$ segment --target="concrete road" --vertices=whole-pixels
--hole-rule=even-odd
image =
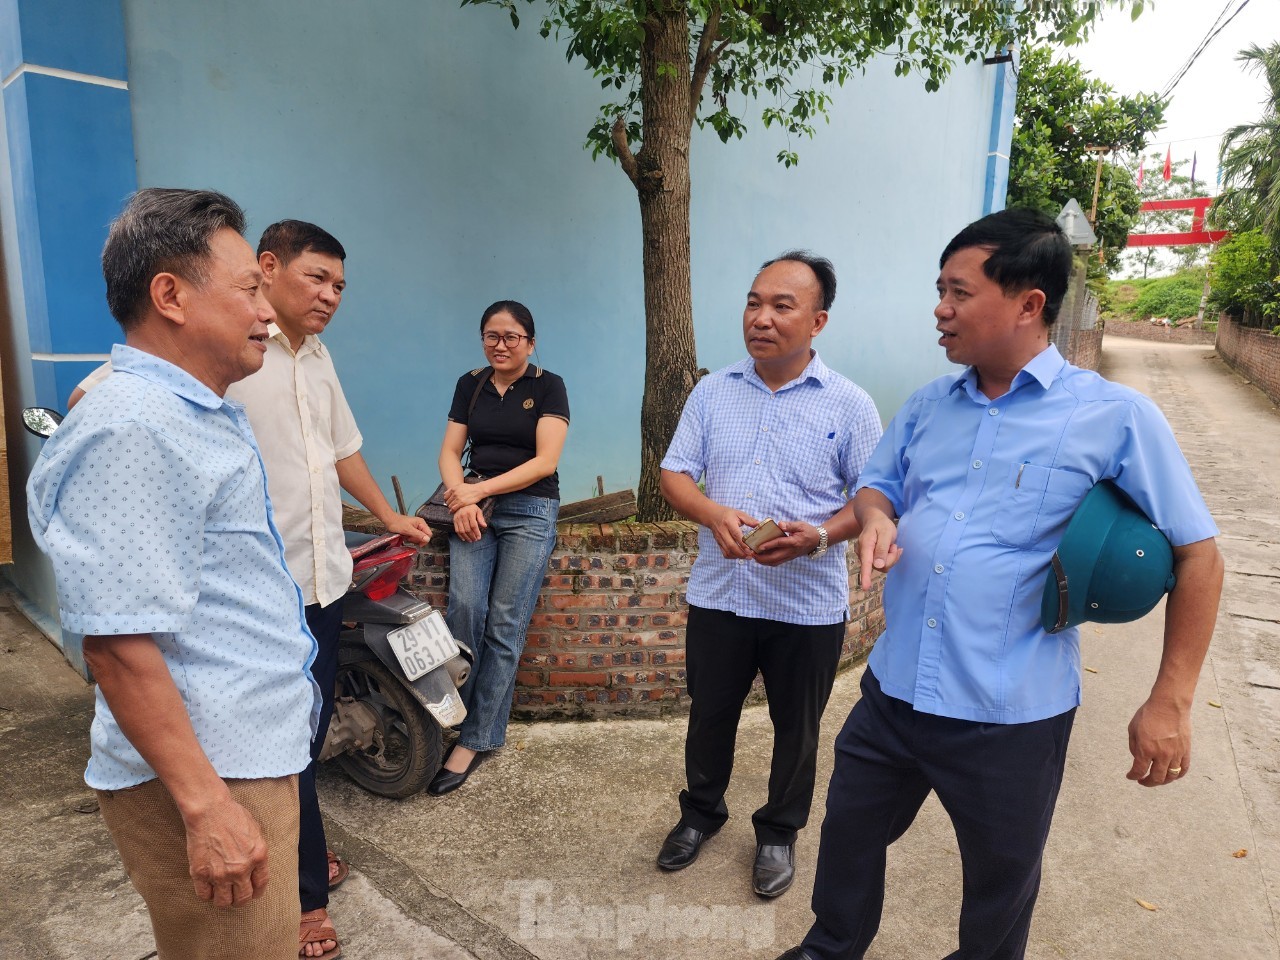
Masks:
[[[1194,762],[1189,776],[1172,787],[1148,791],[1127,781],[1126,723],[1154,679],[1163,619],[1159,611],[1134,625],[1085,629],[1085,701],[1076,724],[1028,956],[1036,960],[1088,957],[1094,960],[1263,959],[1280,958],[1274,909],[1280,891],[1280,804],[1276,752],[1280,728],[1280,413],[1205,349],[1109,338],[1104,347],[1104,372],[1152,395],[1169,416],[1222,529],[1229,576],[1217,635],[1196,696]],[[751,810],[763,800],[771,739],[764,707],[744,714],[728,824],[691,868],[663,875],[652,862],[662,838],[676,818],[684,727],[683,720],[512,725],[509,744],[454,795],[394,802],[369,797],[333,769],[322,772],[321,791],[334,845],[353,863],[352,876],[330,906],[350,960],[489,958],[723,957],[770,960],[800,938],[810,922],[808,899],[832,738],[857,696],[858,670],[839,678],[825,723],[814,821],[800,839],[796,888],[774,903],[763,903],[750,894]],[[10,895],[0,918],[0,958],[143,958],[153,949],[140,903],[119,868],[81,780],[91,701],[88,689],[17,614],[0,608],[0,763],[5,771],[0,804]],[[930,800],[910,832],[891,850],[888,899],[881,933],[868,956],[877,960],[941,957],[954,949],[961,874],[954,836],[940,808]]]

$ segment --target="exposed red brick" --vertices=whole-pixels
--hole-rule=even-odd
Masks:
[[[519,670],[513,708],[519,716],[531,718],[623,715],[658,716],[688,708],[683,630],[688,618],[684,593],[697,547],[695,526],[682,520],[657,524],[562,525],[534,613]],[[858,560],[848,553],[851,616],[847,625],[842,663],[863,657],[883,626],[878,582],[867,595],[857,590]],[[413,592],[443,609],[446,603],[448,567],[447,544],[443,539],[421,554],[407,583]]]
[[[598,609],[606,607],[609,596],[597,594],[552,594],[549,598],[551,608],[559,609],[582,609],[591,608]]]
[[[1107,320],[1104,324],[1104,332],[1106,336],[1117,336],[1161,342],[1210,345],[1214,343],[1215,335],[1212,331],[1196,330],[1193,324],[1186,323],[1173,327],[1141,321]]]
[[[548,680],[549,686],[556,687],[604,686],[609,682],[606,674],[602,672],[580,672],[560,671],[550,673]]]
[[[1275,403],[1280,405],[1280,337],[1271,334],[1269,330],[1243,327],[1223,314],[1219,320],[1216,345],[1216,351],[1235,371],[1250,381]]]
[[[580,618],[578,614],[561,614],[535,613],[531,619],[530,628],[540,627],[563,628],[571,629],[577,626]]]

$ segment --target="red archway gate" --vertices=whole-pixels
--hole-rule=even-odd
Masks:
[[[1140,211],[1173,210],[1192,210],[1191,230],[1187,232],[1140,234],[1130,233],[1126,247],[1177,246],[1211,243],[1215,243],[1229,235],[1228,231],[1205,230],[1204,220],[1208,209],[1216,198],[1201,197],[1197,198],[1151,200],[1141,204]]]

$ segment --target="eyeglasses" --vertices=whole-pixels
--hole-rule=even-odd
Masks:
[[[491,333],[482,334],[482,340],[487,346],[496,347],[500,341],[510,348],[518,346],[521,341],[532,339],[526,335],[511,333],[503,334]]]

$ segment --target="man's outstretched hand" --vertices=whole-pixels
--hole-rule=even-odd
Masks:
[[[862,591],[870,590],[874,572],[887,573],[901,557],[903,550],[896,544],[897,526],[889,516],[878,510],[870,510],[863,521],[862,530],[858,538],[857,547],[861,567],[860,584]]]

